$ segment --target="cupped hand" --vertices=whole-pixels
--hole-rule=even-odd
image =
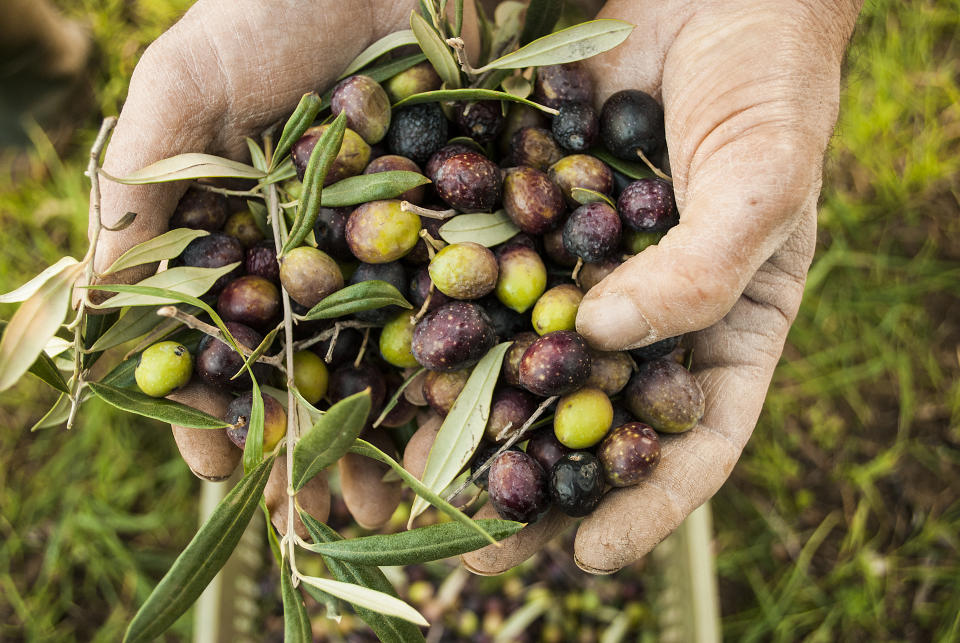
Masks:
[[[612,490],[577,530],[574,559],[586,571],[608,574],[640,558],[676,528],[688,514],[714,494],[729,476],[754,428],[790,326],[798,310],[815,243],[816,207],[821,185],[822,160],[837,118],[842,56],[860,7],[860,0],[751,0],[744,2],[674,0],[656,3],[610,0],[599,16],[623,19],[638,26],[623,45],[587,62],[598,88],[598,104],[618,89],[642,89],[662,101],[680,222],[658,244],[633,257],[587,293],[578,312],[577,328],[597,349],[630,349],[684,333],[693,354],[694,371],[706,396],[706,412],[698,427],[680,436],[662,436],[662,460],[652,476],[637,486]],[[462,557],[466,566],[477,573],[497,574],[526,559],[573,521],[553,512],[496,547],[490,546]]]

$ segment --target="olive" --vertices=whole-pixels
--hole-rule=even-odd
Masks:
[[[548,333],[538,339],[526,349],[519,363],[519,378],[521,386],[534,394],[543,396],[564,395],[580,388],[589,378],[591,370],[591,359],[586,343],[580,335],[572,331],[561,330]]]
[[[560,188],[550,180],[546,174],[534,168],[522,166],[508,170],[503,183],[503,205],[506,212],[513,222],[522,230],[530,234],[542,234],[558,226],[565,211],[564,199]]]
[[[563,153],[549,130],[536,127],[525,127],[516,131],[512,137],[509,161],[512,165],[532,167],[543,172],[563,157]]]
[[[484,464],[498,451],[501,445],[481,440],[470,462],[470,469],[472,473],[477,470]],[[485,471],[474,479],[473,483],[480,488],[486,490],[488,485],[488,480],[490,468],[488,467]],[[516,446],[512,446],[506,450],[513,451],[520,451]]]
[[[275,284],[280,284],[280,279],[279,264],[277,260],[275,245],[273,241],[262,241],[247,249],[245,257],[245,267],[248,274],[258,276],[268,280]]]
[[[505,116],[504,118],[500,100],[485,100],[473,102],[461,102],[455,103],[453,109],[454,119],[463,134],[473,139],[481,144],[485,144],[495,139],[503,129],[505,124]]]
[[[371,409],[368,419],[374,419],[378,416],[386,398],[386,382],[381,371],[369,363],[363,362],[358,366],[348,364],[335,369],[330,376],[327,395],[332,404],[370,388]]]
[[[527,443],[526,453],[535,459],[545,471],[550,471],[558,460],[565,455],[570,453],[570,449],[557,440],[555,432],[552,428],[548,427],[536,431]]]
[[[205,236],[192,240],[182,252],[178,262],[186,266],[209,268],[219,268],[233,263],[240,262],[239,266],[217,279],[207,293],[212,294],[217,294],[230,282],[236,279],[243,274],[244,250],[239,240],[232,236],[218,232],[213,232]]]
[[[307,246],[302,246],[290,250],[280,261],[280,280],[290,297],[301,305],[310,308],[332,293],[342,288],[344,284],[343,276],[337,263],[323,251]]]
[[[531,522],[537,520],[549,507],[546,475],[538,463],[523,452],[509,450],[500,454],[490,467],[487,487],[491,502],[501,518],[523,522]]]
[[[224,320],[242,323],[259,330],[269,330],[281,319],[281,305],[280,292],[274,284],[262,277],[247,275],[234,280],[227,285],[220,294],[217,303],[217,311]]]
[[[222,195],[200,188],[189,188],[181,198],[171,216],[169,224],[170,228],[189,228],[206,230],[212,232],[220,230],[224,225],[228,215],[228,206],[227,199]]]
[[[674,351],[680,345],[681,336],[673,336],[639,348],[632,349],[629,351],[632,357],[640,362],[650,361],[658,358],[665,357]]]
[[[320,207],[314,228],[314,232],[317,248],[338,261],[348,261],[354,259],[346,239],[346,225],[353,209],[346,207],[340,207],[334,208]]]
[[[508,108],[504,127],[499,137],[497,148],[502,157],[509,157],[513,138],[516,132],[525,127],[535,127],[543,129],[549,127],[546,116],[541,110],[518,103],[511,103]]]
[[[524,312],[534,305],[545,290],[547,277],[546,267],[536,251],[528,247],[517,244],[509,247],[498,253],[499,273],[495,289],[496,298],[509,308],[519,313]]]
[[[581,287],[584,292],[588,291],[599,283],[616,269],[623,262],[617,258],[609,258],[598,262],[586,263],[582,266],[579,275],[579,279]]]
[[[618,198],[617,209],[626,224],[636,231],[645,232],[663,232],[676,225],[679,220],[672,186],[665,180],[658,178],[647,178],[635,181],[627,186]]]
[[[491,293],[497,284],[498,264],[492,251],[482,245],[471,242],[464,242],[449,245],[440,250],[429,264],[429,274],[436,288],[449,297],[456,299],[477,299]]]
[[[462,390],[465,386],[470,374],[469,368],[450,372],[428,371],[424,380],[423,387],[424,397],[432,409],[442,416],[447,415]]]
[[[664,121],[664,111],[654,98],[642,91],[633,89],[616,92],[607,98],[601,110],[600,121],[600,132],[604,145],[615,156],[625,160],[638,161],[638,152],[641,151],[650,159],[665,146]]]
[[[262,448],[264,453],[268,453],[274,450],[286,433],[287,427],[287,416],[281,404],[271,396],[261,394],[264,410],[264,421],[262,439]],[[241,449],[245,447],[252,410],[253,392],[249,391],[232,401],[227,408],[225,420],[233,426],[226,428],[227,435],[232,442]]]
[[[660,358],[640,364],[624,391],[624,400],[630,411],[639,419],[649,424],[659,432],[672,433],[681,433],[691,429],[702,419],[705,409],[704,394],[697,379],[685,368],[676,362]]]
[[[418,363],[411,353],[411,345],[414,326],[412,321],[416,311],[404,311],[398,313],[389,321],[385,324],[380,334],[379,345],[381,355],[386,362],[399,368],[406,368],[418,366]]]
[[[628,227],[622,230],[622,244],[625,251],[631,254],[638,254],[647,248],[658,243],[663,237],[665,233],[659,232],[639,232]]]
[[[560,104],[558,112],[554,117],[552,123],[552,133],[558,144],[566,150],[573,152],[584,152],[591,148],[598,137],[599,126],[596,113],[591,105],[585,102],[565,101]]]
[[[520,386],[519,365],[522,357],[527,348],[535,342],[539,338],[536,333],[527,331],[518,334],[513,337],[513,342],[505,355],[502,367],[502,375],[504,382],[511,386]]]
[[[472,146],[461,142],[454,142],[444,146],[431,155],[424,168],[425,175],[434,183],[436,183],[438,170],[446,160],[455,155],[466,153],[476,153],[479,151]]]
[[[448,157],[436,171],[435,188],[439,197],[451,207],[464,212],[479,212],[492,210],[500,203],[502,190],[501,172],[497,165],[477,152],[465,152]]]
[[[537,301],[530,316],[534,330],[540,335],[559,330],[574,330],[576,325],[576,316],[583,294],[574,284],[562,284],[547,290]]]
[[[398,290],[403,297],[407,295],[407,283],[406,272],[400,262],[395,261],[381,264],[361,263],[350,278],[350,283],[355,284],[371,280],[378,280],[388,283]],[[358,319],[379,325],[385,324],[403,310],[398,306],[387,306],[381,308],[377,308],[358,312],[354,314]]]
[[[504,306],[496,297],[488,297],[478,301],[489,319],[499,342],[511,340],[515,335],[529,328],[529,317]]]
[[[323,185],[326,186],[348,177],[361,174],[369,161],[370,155],[370,148],[363,138],[350,128],[345,128],[340,148],[325,177]],[[302,181],[310,157],[319,139],[330,125],[320,125],[309,128],[291,148],[291,155],[298,174],[298,178]]]
[[[356,75],[345,78],[334,87],[331,97],[330,107],[333,115],[345,114],[347,127],[353,130],[368,144],[378,143],[386,135],[391,119],[391,111],[390,102],[385,91],[374,79],[364,75]]]
[[[353,361],[358,354],[363,340],[363,335],[359,330],[352,328],[341,328],[340,332],[336,336],[336,341],[329,361],[326,360],[332,338],[323,341],[316,345],[315,351],[317,355],[324,359],[324,361],[334,367]]]
[[[193,371],[193,359],[187,348],[178,342],[170,341],[163,341],[151,345],[142,352],[134,374],[136,383],[142,392],[152,397],[164,397],[176,389],[182,387],[189,381]]]
[[[594,202],[578,207],[569,217],[564,225],[562,238],[565,250],[587,262],[599,261],[612,254],[618,249],[620,242],[621,223],[616,211],[604,202]]]
[[[410,281],[408,289],[410,301],[416,309],[421,308],[429,296],[430,301],[428,305],[427,311],[431,311],[436,309],[452,300],[435,287],[431,290],[432,281],[431,281],[428,269],[425,267],[417,270],[414,274]]]
[[[421,173],[420,167],[413,161],[403,156],[389,154],[381,156],[371,161],[363,173],[366,175],[390,171],[404,171],[417,173]],[[422,203],[424,199],[426,191],[426,185],[420,185],[404,192],[398,198],[418,205]]]
[[[563,226],[546,233],[543,237],[544,249],[546,254],[552,262],[562,267],[572,267],[576,265],[578,258],[566,250],[563,243]]]
[[[512,433],[518,431],[536,410],[538,404],[536,399],[527,392],[517,388],[509,387],[504,387],[495,391],[491,400],[490,414],[485,431],[485,438],[492,441],[500,441],[505,439]],[[509,427],[509,432],[501,438],[500,435]]]
[[[633,362],[626,352],[609,352],[593,351],[591,355],[592,361],[592,368],[591,375],[586,385],[600,389],[609,396],[616,395],[626,386],[632,374]]]
[[[478,362],[495,343],[496,337],[493,328],[480,307],[470,302],[456,301],[428,313],[416,326],[413,333],[412,350],[414,356],[420,364],[431,370],[450,371],[466,368]]]
[[[220,339],[205,335],[198,346],[195,364],[195,369],[198,375],[210,384],[220,389],[240,390],[249,389],[252,385],[249,374],[245,372],[232,379],[234,375],[240,372],[246,359]],[[251,328],[242,324],[228,321],[224,324],[239,344],[251,350],[256,349],[263,341],[264,337]],[[263,363],[256,363],[251,366],[258,381],[265,381],[269,375],[269,367]]]
[[[579,62],[542,66],[538,68],[533,93],[535,101],[553,108],[559,108],[564,101],[578,101],[592,105],[594,98],[594,87],[593,80],[583,64]]]
[[[397,109],[394,115],[387,136],[387,144],[391,153],[407,157],[419,164],[427,161],[431,155],[444,145],[448,136],[448,123],[439,105],[435,103],[425,103]]]
[[[420,218],[415,214],[403,211],[399,200],[383,200],[364,203],[355,209],[349,218],[346,228],[346,239],[351,251],[356,258],[367,263],[385,263],[397,260],[409,252],[416,244],[419,238],[420,226]]]
[[[385,82],[384,88],[391,102],[396,103],[403,99],[416,94],[440,89],[442,82],[433,67],[427,60],[413,66],[395,75]]]
[[[258,225],[255,216],[248,210],[241,210],[230,215],[224,226],[224,232],[229,235],[239,240],[246,250],[266,238]]]
[[[551,166],[547,172],[549,179],[559,187],[571,208],[581,205],[572,197],[572,189],[576,187],[583,188],[608,195],[612,193],[613,183],[612,170],[604,163],[595,157],[584,154],[574,154],[562,158]]]
[[[329,381],[329,375],[325,364],[321,358],[312,352],[304,350],[293,354],[294,382],[297,389],[306,401],[315,405],[326,395]]]
[[[659,437],[652,427],[639,422],[632,422],[614,428],[600,444],[597,453],[605,478],[612,486],[619,487],[631,486],[650,476],[660,460],[661,452]]]
[[[569,516],[578,517],[585,516],[592,512],[601,501],[604,490],[604,478],[599,459],[589,452],[574,452],[563,456],[552,468],[549,475],[549,490],[552,503],[562,512]]]
[[[564,396],[558,401],[554,417],[554,429],[557,439],[566,446],[572,449],[586,449],[596,444],[608,433],[613,417],[613,407],[607,395],[598,388],[586,387]]]

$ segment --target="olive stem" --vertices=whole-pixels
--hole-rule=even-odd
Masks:
[[[260,185],[249,190],[233,190],[214,186],[198,182],[195,181],[191,186],[203,190],[227,196],[248,197],[259,198],[263,199],[264,198],[260,190]]]
[[[579,289],[580,283],[578,278],[580,270],[581,270],[584,264],[582,257],[581,259],[579,256],[571,274],[571,278]]]
[[[454,216],[459,213],[455,209],[441,210],[434,210],[422,207],[407,201],[401,201],[401,211],[414,213],[427,218],[441,220],[445,220]]]
[[[470,64],[465,51],[465,44],[462,38],[458,37],[454,37],[445,39],[445,43],[453,49],[459,64],[462,70],[472,77],[476,77],[481,72]]]
[[[428,311],[434,291],[435,285],[432,280],[431,280],[427,295],[421,307],[415,315],[410,320],[411,325],[417,324]]]
[[[638,149],[637,153],[640,158],[655,175],[671,184],[673,183],[673,179],[658,168],[647,158],[643,151]]]
[[[220,329],[213,325],[203,322],[194,316],[184,312],[174,306],[163,306],[156,311],[159,316],[170,318],[180,322],[190,328],[198,330],[207,335],[215,338],[225,343],[228,343]],[[282,370],[286,370],[282,361],[278,356],[272,357],[268,356],[260,356],[257,361],[271,365]],[[250,357],[254,351],[239,343],[237,343],[245,357]]]
[[[364,334],[362,342],[354,363],[354,368],[359,368],[365,353],[368,343],[370,333],[370,329],[369,327],[364,330]]]
[[[335,333],[339,335],[339,329],[348,328],[364,329],[376,326],[376,324],[366,322],[354,321],[341,321],[335,323],[334,328],[327,329],[315,337],[308,339],[299,341],[294,343],[294,350],[298,352],[333,337]]]
[[[419,235],[427,243],[428,256],[431,261],[434,257],[436,252],[440,250],[444,247],[443,243],[433,238],[425,229],[421,229]]]
[[[339,338],[340,330],[340,323],[336,322],[334,326],[334,331],[333,335],[330,340],[330,343],[324,357],[324,361],[328,364],[332,361],[333,353],[337,342]]]

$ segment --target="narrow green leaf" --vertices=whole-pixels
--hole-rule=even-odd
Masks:
[[[585,59],[615,47],[624,41],[634,29],[634,25],[619,20],[607,19],[599,19],[582,23],[539,38],[513,52],[488,63],[477,71],[481,72],[493,69],[513,69],[567,63]]]
[[[338,80],[356,73],[381,56],[399,47],[417,44],[417,39],[412,30],[401,30],[389,34],[381,38],[369,46],[352,61],[338,78]]]
[[[136,219],[138,213],[132,212],[126,212],[117,222],[117,223],[112,226],[103,225],[104,228],[112,232],[119,232],[124,230],[130,226]]]
[[[92,351],[102,351],[119,345],[142,336],[156,327],[162,318],[158,317],[156,313],[159,307],[142,306],[129,308],[112,326],[96,340],[90,349]],[[91,316],[90,319],[100,316]]]
[[[284,182],[290,179],[296,178],[297,174],[296,168],[291,158],[289,156],[278,163],[277,167],[272,169],[266,178],[261,181],[261,185],[270,185],[276,183]]]
[[[35,362],[31,366],[28,371],[52,387],[64,393],[70,394],[70,389],[59,370],[56,366],[51,358],[45,353],[41,351]]]
[[[601,160],[615,170],[631,178],[635,179],[650,178],[655,176],[653,172],[642,162],[632,162],[619,159],[611,154],[605,149],[601,148],[594,148],[589,151],[589,154]]]
[[[249,137],[244,137],[251,157],[251,161],[255,168],[264,172],[268,172],[269,168],[263,150],[254,140]]]
[[[264,354],[266,350],[270,348],[278,333],[282,329],[283,325],[278,325],[267,334],[259,345],[252,351],[250,355],[246,357],[243,365],[230,379],[232,380],[237,378],[245,371],[251,368],[256,361]]]
[[[464,0],[455,0],[455,16],[452,34],[456,38],[461,36],[463,20],[463,10]]]
[[[267,218],[267,209],[264,204],[254,200],[247,200],[246,204],[250,212],[253,216],[257,227],[266,239],[272,239],[272,231]]]
[[[205,294],[220,277],[229,273],[241,263],[237,262],[218,268],[187,267],[183,266],[171,268],[147,278],[135,285],[109,284],[85,286],[90,289],[121,293],[94,308],[109,308],[131,306],[145,306],[178,303],[184,295],[194,297]],[[146,290],[156,291],[158,295],[147,295]]]
[[[411,12],[410,23],[411,28],[423,52],[447,88],[459,88],[461,84],[460,70],[451,50],[441,38],[437,31],[421,16],[415,12]]]
[[[382,84],[387,80],[407,69],[426,60],[426,57],[422,53],[418,53],[385,63],[363,70],[363,74]],[[333,91],[333,87],[324,93],[321,99],[321,110],[329,107]]]
[[[272,525],[270,514],[265,502],[265,498],[261,497],[259,504],[264,516],[267,535],[268,544],[278,566],[282,564],[283,559],[279,539]]]
[[[379,639],[385,643],[408,643],[423,642],[424,638],[419,628],[404,620],[385,616],[375,611],[357,606],[356,611],[360,618],[369,625]],[[342,582],[357,584],[394,596],[396,592],[382,572],[376,567],[350,564],[330,558],[324,558],[324,563],[332,575]],[[317,543],[332,542],[343,539],[337,532],[317,520],[304,511],[299,511],[300,517],[312,539]]]
[[[366,310],[375,309],[393,305],[409,309],[414,308],[393,285],[380,280],[366,280],[346,287],[328,296],[319,302],[305,315],[305,319],[310,320],[335,318]]]
[[[126,632],[123,641],[129,643],[153,640],[169,628],[194,602],[225,563],[236,546],[259,503],[275,458],[269,458],[248,474],[224,497],[135,615]]]
[[[517,234],[520,230],[503,209],[493,213],[487,213],[465,214],[454,217],[442,225],[439,230],[440,237],[448,243],[473,242],[489,247],[495,246],[508,240]]]
[[[292,146],[313,123],[321,108],[321,102],[319,97],[314,91],[303,95],[291,116],[286,122],[273,154],[269,171],[275,169],[285,158]]]
[[[281,570],[281,589],[284,619],[284,643],[310,643],[312,639],[312,633],[309,619],[303,599],[292,583],[292,574],[288,560],[284,558]]]
[[[418,564],[442,559],[473,551],[489,544],[487,539],[461,523],[447,522],[387,535],[377,535],[309,545],[304,548],[316,553],[352,563],[380,566]],[[502,520],[477,520],[484,530],[498,540],[511,536],[523,527],[524,523]]]
[[[408,604],[388,594],[350,583],[309,576],[301,576],[301,581],[348,602],[356,606],[375,611],[384,615],[399,618],[421,626],[428,627],[429,623],[421,614]]]
[[[411,382],[426,370],[425,368],[420,368],[404,380],[384,407],[381,413],[373,424],[373,428],[378,427],[394,408],[405,390]]]
[[[48,428],[65,423],[68,419],[71,407],[71,402],[68,394],[62,393],[52,407],[31,427],[30,432],[36,431],[39,429]]]
[[[265,415],[263,398],[259,385],[251,370],[252,394],[252,402],[247,434],[242,459],[245,474],[253,469],[263,460],[263,438]]]
[[[454,480],[470,459],[481,439],[489,416],[491,397],[499,376],[504,355],[512,342],[504,342],[491,349],[474,368],[461,392],[443,422],[429,453],[421,481],[433,492],[440,493]],[[417,516],[427,508],[427,501],[420,497],[413,501],[408,527]]]
[[[388,171],[350,177],[343,179],[324,188],[321,199],[323,207],[340,207],[354,205],[376,200],[393,199],[413,188],[431,182],[428,178],[417,172],[397,170]]]
[[[520,45],[525,45],[541,37],[551,33],[561,13],[563,5],[562,0],[531,0],[527,8],[520,40]]]
[[[146,184],[188,179],[223,177],[254,179],[260,179],[266,176],[266,173],[254,167],[228,159],[203,153],[186,153],[158,161],[132,173],[124,177],[113,177],[102,170],[99,172],[112,181],[125,184]]]
[[[101,336],[105,334],[117,321],[120,317],[120,310],[115,310],[109,313],[97,315],[87,315],[85,321],[83,333],[83,348],[88,352],[81,357],[81,364],[84,369],[88,368],[94,364],[102,354],[102,351],[92,349]]]
[[[102,275],[108,275],[130,267],[151,263],[179,256],[190,243],[197,238],[208,235],[208,231],[184,228],[176,228],[133,247],[121,255]]]
[[[346,127],[346,114],[342,113],[337,116],[329,127],[323,132],[312,151],[306,167],[303,183],[303,191],[300,197],[295,220],[288,238],[281,251],[281,255],[300,245],[307,235],[312,230],[320,209],[323,184],[329,169],[339,153]]]
[[[608,196],[599,192],[585,188],[577,187],[571,188],[571,195],[574,200],[581,204],[587,204],[597,202],[601,202],[605,203],[616,210],[616,203]]]
[[[18,288],[0,296],[0,303],[6,303],[21,302],[26,300],[38,291],[46,282],[69,266],[80,263],[72,257],[68,256],[62,258],[52,265],[45,269],[33,278]]]
[[[481,535],[491,544],[497,544],[496,540],[484,530],[482,526],[428,488],[418,479],[411,474],[391,457],[373,445],[361,439],[357,439],[349,452],[378,460],[391,467],[397,474],[419,497],[424,499],[445,513],[453,519],[469,527]]]
[[[118,388],[101,382],[89,382],[88,384],[92,392],[109,404],[119,409],[175,425],[201,429],[220,429],[230,426],[226,422],[208,414],[171,400],[151,397],[139,391]]]
[[[472,88],[464,89],[444,89],[424,92],[412,95],[397,102],[393,107],[397,108],[421,103],[436,102],[481,100],[502,100],[520,103],[552,115],[557,115],[557,110],[509,93],[492,89]]]
[[[0,391],[6,390],[15,384],[26,371],[34,364],[48,342],[63,322],[66,315],[73,284],[83,271],[84,265],[75,263],[62,268],[60,272],[46,280],[17,310],[7,325],[0,341]]]
[[[370,391],[367,389],[341,400],[329,408],[299,440],[294,448],[292,474],[292,482],[294,490],[299,490],[320,471],[336,461],[347,452],[366,424],[371,405]]]

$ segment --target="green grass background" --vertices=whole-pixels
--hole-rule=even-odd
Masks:
[[[724,633],[731,640],[960,640],[960,233],[960,0],[877,0],[866,5],[850,49],[840,119],[828,159],[822,201],[818,250],[800,310],[756,432],[732,478],[713,501]],[[75,430],[26,431],[54,399],[32,380],[0,396],[0,640],[118,641],[131,614],[194,531],[198,483],[179,459],[167,428],[91,406]],[[81,0],[61,3],[67,13],[88,22],[98,46],[93,78],[97,102],[61,157],[37,132],[28,172],[15,183],[5,171],[0,177],[0,224],[5,235],[0,265],[0,292],[11,289],[65,253],[80,257],[84,250],[88,185],[81,171],[101,114],[118,113],[132,68],[141,51],[192,3],[188,0]],[[190,625],[182,620],[171,636],[187,637]]]

